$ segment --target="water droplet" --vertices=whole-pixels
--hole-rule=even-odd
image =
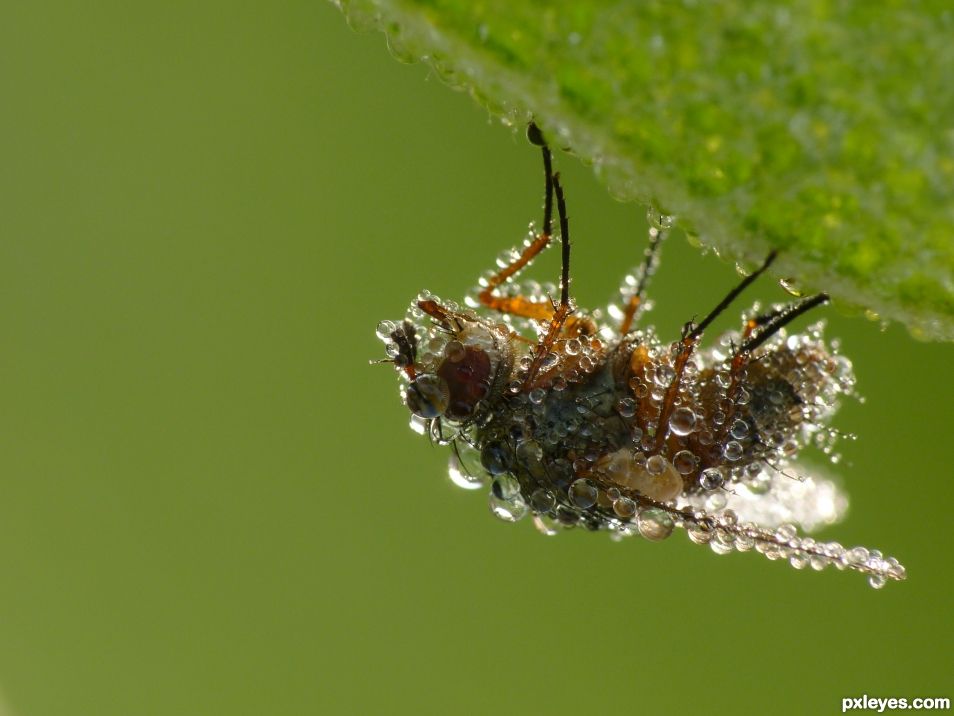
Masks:
[[[797,534],[797,530],[795,526],[791,524],[784,524],[776,528],[775,535],[780,542],[788,542],[795,538]]]
[[[516,249],[512,248],[503,251],[497,256],[496,261],[498,267],[502,268],[506,267],[519,257],[519,253]]]
[[[730,431],[730,435],[734,438],[741,440],[749,433],[749,426],[744,420],[736,419],[732,424]]]
[[[657,385],[661,387],[667,387],[675,376],[675,372],[672,367],[662,364],[657,367],[654,376],[654,380]]]
[[[376,336],[381,340],[386,342],[390,341],[392,332],[396,329],[396,325],[391,321],[384,320],[379,323],[376,328]]]
[[[560,357],[556,353],[550,352],[546,356],[541,363],[540,368],[541,372],[549,372],[558,366],[560,362]]]
[[[820,555],[813,555],[810,559],[810,564],[813,570],[818,571],[822,571],[830,562],[830,558],[826,556]]]
[[[637,404],[632,398],[623,398],[618,401],[616,408],[621,417],[627,418],[632,417],[636,412]]]
[[[580,515],[571,508],[565,505],[558,505],[555,512],[557,520],[563,525],[567,527],[575,526],[579,521]]]
[[[755,543],[754,538],[749,535],[743,534],[736,535],[735,544],[736,551],[743,552],[751,550]]]
[[[416,433],[420,435],[425,435],[427,432],[427,421],[419,416],[412,414],[409,421],[409,427]]]
[[[668,463],[666,459],[660,455],[654,455],[649,457],[646,463],[646,470],[651,475],[661,475],[666,470]]]
[[[877,589],[881,589],[885,585],[887,580],[885,576],[880,574],[871,574],[868,578],[868,583],[872,588]]]
[[[598,491],[595,485],[585,479],[578,479],[572,483],[568,491],[568,495],[571,501],[578,507],[582,509],[589,509],[595,505],[598,497]]]
[[[725,555],[734,551],[734,540],[729,537],[732,537],[719,531],[717,531],[709,543],[711,550],[718,555]]]
[[[699,478],[699,485],[705,490],[714,490],[720,488],[724,482],[724,477],[722,472],[719,468],[711,467],[703,470]]]
[[[637,525],[641,536],[650,541],[661,541],[669,537],[673,533],[674,523],[672,517],[668,512],[659,508],[647,508],[639,512]]]
[[[696,468],[697,460],[696,456],[691,452],[687,450],[681,450],[674,455],[673,460],[673,465],[680,474],[685,475],[691,474]]]
[[[732,440],[727,443],[724,448],[723,453],[726,459],[732,461],[737,461],[742,457],[743,451],[742,445],[737,440]]]
[[[507,522],[516,522],[523,518],[528,512],[528,507],[519,494],[511,499],[506,499],[499,497],[492,489],[489,499],[489,504],[492,514],[498,518]]]
[[[508,448],[503,442],[497,441],[492,441],[485,444],[481,450],[480,461],[484,468],[492,475],[499,475],[508,471],[511,466],[510,452]]]
[[[486,483],[486,476],[482,474],[474,475],[470,474],[466,469],[462,461],[456,452],[452,452],[449,458],[448,465],[448,476],[455,485],[463,489],[470,490],[481,489]]]
[[[681,407],[674,410],[669,420],[669,426],[672,433],[681,436],[689,435],[695,428],[696,422],[696,418],[692,410],[686,407]]]
[[[849,564],[863,564],[869,559],[869,551],[863,547],[855,547],[848,552],[846,556]]]
[[[503,500],[508,500],[520,495],[520,489],[519,482],[512,475],[499,475],[493,479],[491,486],[491,493]]]
[[[660,230],[669,229],[673,226],[675,218],[674,216],[662,213],[654,206],[650,206],[647,210],[647,221],[651,227]]]
[[[528,397],[531,403],[535,405],[541,404],[544,400],[546,396],[546,391],[542,388],[536,388],[531,390]]]
[[[425,419],[431,419],[442,415],[448,406],[450,394],[447,384],[443,379],[436,375],[428,374],[422,374],[407,387],[406,400],[407,407],[413,414]]]
[[[573,356],[579,354],[582,347],[580,342],[577,338],[572,338],[567,340],[564,346],[564,349],[567,355]]]
[[[546,536],[553,536],[557,535],[559,531],[558,526],[558,522],[550,516],[540,514],[542,515],[533,515],[533,521],[534,525],[540,532]]]
[[[541,462],[543,454],[543,450],[541,446],[537,441],[531,440],[524,440],[518,444],[516,451],[516,455],[521,464],[526,466]]]
[[[532,494],[530,498],[530,507],[537,513],[548,513],[554,508],[556,503],[555,496],[549,491],[543,488],[538,488]]]
[[[809,565],[809,556],[802,552],[797,551],[788,559],[792,567],[796,569],[802,569]]]
[[[801,297],[805,295],[804,292],[797,279],[793,277],[783,278],[779,280],[779,284],[786,292],[795,297]]]
[[[620,497],[613,502],[613,508],[616,515],[624,520],[629,520],[633,518],[636,513],[636,503],[631,499],[627,497]]]
[[[691,541],[697,544],[706,544],[712,539],[713,533],[712,531],[700,525],[696,524],[688,528],[687,533]]]

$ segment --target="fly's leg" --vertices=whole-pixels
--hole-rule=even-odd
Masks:
[[[754,336],[749,333],[738,352],[738,355],[748,355],[792,321],[812,309],[829,301],[829,296],[824,293],[820,293],[768,315],[763,323],[757,325],[765,326]]]
[[[743,327],[742,338],[743,342],[747,341],[755,332],[757,329],[770,323],[778,316],[782,314],[788,307],[783,308],[778,308],[763,314],[760,314],[746,320]]]
[[[674,376],[665,392],[656,429],[654,450],[659,450],[669,432],[669,420],[675,405],[685,367],[694,350],[707,327],[752,283],[772,264],[776,257],[776,252],[772,251],[763,263],[761,267],[746,277],[722,299],[718,305],[697,325],[687,324],[677,350],[673,366]],[[738,373],[733,363],[733,376]]]
[[[635,290],[629,295],[623,308],[623,313],[619,323],[619,334],[625,336],[631,329],[635,319],[644,301],[646,289],[650,279],[658,266],[659,247],[668,234],[668,230],[652,225],[649,230],[649,245],[644,251],[644,260],[636,274],[637,280]]]
[[[533,351],[533,359],[524,380],[524,388],[531,384],[545,359],[552,349],[574,309],[569,295],[570,271],[570,250],[569,225],[563,189],[558,174],[552,176],[552,183],[556,197],[560,223],[561,245],[561,265],[560,302],[553,306],[553,312],[546,332]]]
[[[752,352],[792,321],[812,309],[829,301],[829,295],[821,293],[784,308],[749,321],[743,334],[743,342],[733,356],[730,371],[730,384],[727,390],[728,402],[727,416],[722,429],[716,437],[717,440],[724,440],[735,412],[736,400],[741,384],[741,376],[751,357]],[[754,321],[757,325],[749,330],[749,327]],[[756,328],[762,328],[756,333]]]
[[[510,278],[516,275],[532,262],[534,258],[548,246],[552,238],[552,219],[554,188],[554,179],[552,171],[552,154],[539,129],[532,122],[528,128],[528,137],[532,143],[541,147],[545,178],[545,197],[542,230],[509,264],[487,279],[486,286],[477,294],[481,305],[498,312],[541,321],[550,320],[555,313],[549,302],[539,302],[520,295],[507,297],[496,295],[495,290]]]

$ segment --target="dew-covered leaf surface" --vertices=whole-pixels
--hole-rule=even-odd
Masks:
[[[805,290],[828,290],[843,308],[903,321],[916,337],[954,339],[954,82],[953,11],[948,2],[836,2],[832,0],[788,0],[784,2],[599,2],[513,3],[502,0],[339,0],[352,25],[385,30],[391,50],[402,60],[427,60],[449,84],[464,89],[507,122],[519,127],[531,114],[553,140],[591,165],[615,197],[654,204],[677,217],[677,224],[701,242],[749,265],[774,246],[782,251],[775,273],[796,279]]]

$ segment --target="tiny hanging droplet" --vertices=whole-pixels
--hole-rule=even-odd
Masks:
[[[614,511],[617,516],[624,520],[630,520],[636,515],[636,503],[631,499],[627,497],[620,497],[614,501],[613,506]]]
[[[654,206],[650,206],[647,210],[647,221],[651,227],[659,230],[668,229],[672,227],[674,223],[674,216],[662,213]]]
[[[578,479],[572,483],[568,491],[568,495],[573,504],[582,509],[588,509],[595,505],[598,497],[598,491],[595,485],[584,479]]]
[[[516,522],[523,518],[528,512],[528,508],[525,502],[518,496],[509,500],[500,498],[492,492],[489,499],[489,504],[492,514],[499,519],[506,522]]]
[[[779,280],[779,285],[788,293],[794,297],[800,297],[804,296],[804,291],[800,286],[796,278],[788,277],[790,278],[783,278]]]
[[[672,518],[666,511],[659,508],[648,508],[639,511],[637,527],[642,537],[650,541],[661,541],[669,537],[673,533],[674,523]]]

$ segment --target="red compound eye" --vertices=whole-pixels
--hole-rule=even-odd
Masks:
[[[491,379],[491,361],[486,352],[478,348],[461,346],[462,350],[450,351],[436,373],[447,385],[449,392],[449,403],[444,415],[451,420],[466,419],[473,414],[476,404],[488,395]]]

